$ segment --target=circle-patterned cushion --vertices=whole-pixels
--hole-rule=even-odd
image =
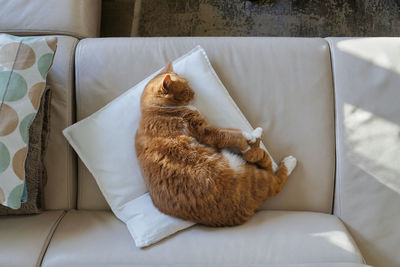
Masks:
[[[45,90],[47,74],[52,64],[57,43],[57,39],[53,37],[18,37],[5,34],[0,34],[0,204],[17,210],[21,204],[21,200],[24,189],[25,177],[25,164],[29,141],[29,128],[37,113],[42,95]]]

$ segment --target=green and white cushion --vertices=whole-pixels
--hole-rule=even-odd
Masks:
[[[40,103],[41,98],[46,86],[46,76],[52,64],[57,43],[57,39],[53,37],[18,37],[4,34],[0,34],[0,39],[0,204],[15,209],[19,208],[23,199],[25,176],[25,162],[28,149],[29,137],[28,133],[30,125],[36,116]]]

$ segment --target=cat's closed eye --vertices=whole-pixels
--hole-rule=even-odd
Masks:
[[[189,95],[187,90],[184,90],[178,94],[177,98],[180,99],[186,99]]]
[[[178,94],[174,97],[178,100],[188,100],[192,99],[194,95],[193,91],[189,89],[184,89],[186,90],[183,90]]]

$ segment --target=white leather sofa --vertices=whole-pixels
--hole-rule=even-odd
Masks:
[[[212,266],[359,267],[368,265],[382,267],[400,266],[400,128],[400,38],[394,38],[120,38],[91,38],[80,40],[68,36],[62,37],[48,82],[53,90],[51,132],[47,156],[48,180],[45,190],[46,211],[36,216],[12,216],[0,218],[0,266]],[[93,178],[62,137],[61,130],[76,121],[83,119],[162,66],[167,60],[179,57],[198,44],[204,47],[218,75],[252,125],[264,127],[264,141],[276,160],[290,154],[296,155],[299,163],[283,192],[266,202],[262,209],[248,222],[242,226],[227,228],[210,228],[197,225],[145,249],[136,248],[126,227],[110,211]],[[79,37],[95,36],[94,31],[73,34]]]

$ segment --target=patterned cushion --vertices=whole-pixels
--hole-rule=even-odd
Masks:
[[[41,37],[37,38],[29,37],[19,37],[3,34],[0,37],[0,157],[0,203],[5,206],[15,209],[20,208],[24,190],[24,185],[26,177],[25,168],[29,139],[34,137],[29,137],[29,129],[37,114],[46,84],[46,76],[52,64],[57,42],[56,38]]]
[[[46,185],[47,174],[44,163],[44,158],[46,149],[49,130],[50,109],[51,91],[46,88],[46,90],[43,94],[37,114],[29,129],[29,137],[28,150],[25,163],[25,185],[23,197],[26,197],[25,201],[21,201],[22,203],[20,209],[14,209],[0,205],[0,215],[11,215],[34,214],[40,213],[43,206],[43,190],[45,183]]]

